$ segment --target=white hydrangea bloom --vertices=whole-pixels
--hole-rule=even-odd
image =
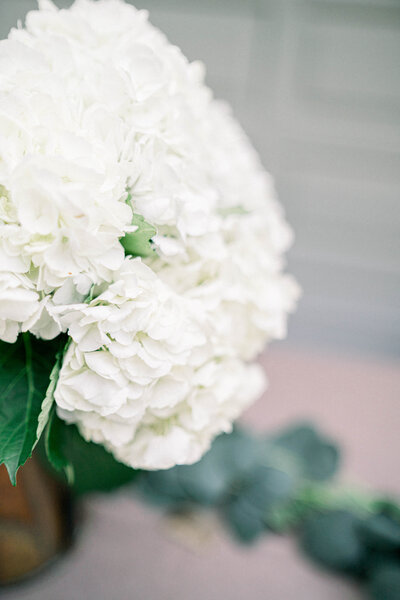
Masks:
[[[0,272],[0,338],[5,341],[11,343],[15,342],[20,331],[22,323],[32,317],[39,309],[39,296],[32,286],[29,281],[24,280],[23,276],[7,272]]]
[[[85,438],[106,445],[119,460],[138,468],[167,468],[174,465],[198,460],[207,449],[215,434],[230,430],[232,421],[259,395],[264,385],[263,373],[258,366],[248,366],[236,358],[218,356],[210,342],[209,324],[200,303],[189,301],[173,292],[139,259],[127,259],[120,271],[115,274],[115,282],[89,303],[70,306],[60,319],[67,320],[72,341],[65,357],[55,395],[60,415],[69,422],[77,422]]]
[[[28,13],[25,28],[12,29],[8,39],[0,43],[0,339],[13,341],[20,330],[48,339],[67,329],[73,340],[64,361],[55,397],[62,417],[77,424],[85,437],[105,444],[121,460],[136,467],[159,468],[196,460],[218,432],[227,430],[240,411],[261,391],[260,369],[248,365],[270,340],[285,337],[287,314],[293,309],[298,295],[297,285],[283,272],[283,255],[292,238],[275,195],[273,183],[228,107],[214,99],[205,84],[202,64],[191,63],[147,19],[147,14],[119,0],[77,0],[69,10],[59,10],[48,0],[39,0],[40,10]],[[132,209],[156,228],[154,257],[126,261],[120,239],[132,230]],[[87,305],[82,304],[93,286],[98,296]],[[14,293],[21,308],[10,304]]]

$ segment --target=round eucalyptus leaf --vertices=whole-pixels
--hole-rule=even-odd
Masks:
[[[302,424],[291,427],[272,439],[274,444],[292,454],[299,466],[302,476],[309,479],[319,481],[325,480],[331,477],[337,470],[339,463],[339,450],[331,441],[320,436],[311,424]]]
[[[333,569],[349,571],[356,571],[361,568],[364,557],[364,552],[362,544],[359,539],[357,530],[359,523],[359,518],[347,510],[337,510],[323,513],[315,513],[306,518],[303,524],[300,540],[301,546],[307,555],[322,565]]]
[[[400,562],[389,562],[379,566],[372,571],[369,582],[369,588],[371,595],[374,600],[399,600],[400,596]]]
[[[251,543],[265,531],[266,527],[262,512],[256,507],[249,503],[247,497],[238,496],[231,501],[224,509],[224,517],[235,536],[241,541],[245,543]]]
[[[176,507],[189,502],[189,497],[181,483],[179,477],[178,469],[175,467],[168,470],[142,472],[136,483],[139,493],[143,495],[146,500],[156,505],[171,507]]]
[[[238,538],[248,543],[255,539],[268,526],[268,516],[274,508],[281,505],[289,499],[294,485],[289,475],[277,469],[260,466],[253,471],[249,479],[237,493],[233,495],[225,508],[225,516],[229,524]]]
[[[359,528],[360,536],[365,545],[375,550],[390,551],[400,550],[400,524],[386,515],[382,514],[375,514],[360,522]]]

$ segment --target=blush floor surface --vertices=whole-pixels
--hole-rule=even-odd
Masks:
[[[74,550],[41,576],[25,584],[0,593],[2,600],[307,600],[360,600],[367,597],[363,590],[352,582],[319,570],[300,555],[293,540],[285,537],[267,536],[250,548],[237,545],[212,515],[203,512],[193,519],[175,521],[132,498],[125,490],[114,495],[92,497],[87,501],[85,522]],[[400,482],[398,459],[400,447],[400,376],[398,365],[391,361],[341,357],[285,347],[273,347],[262,359],[270,381],[269,391],[243,418],[243,422],[261,431],[278,428],[297,420],[311,420],[333,438],[339,441],[343,451],[342,480],[400,496]]]

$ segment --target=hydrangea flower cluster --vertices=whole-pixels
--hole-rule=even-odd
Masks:
[[[69,10],[59,10],[48,0],[39,0],[39,10],[28,13],[25,27],[11,30],[8,40],[0,42],[0,339],[13,343],[22,330],[47,340],[67,331],[71,339],[54,393],[60,417],[76,424],[85,438],[105,445],[119,460],[137,468],[156,469],[198,460],[218,433],[229,430],[233,421],[261,392],[265,381],[259,367],[251,363],[269,340],[285,337],[287,316],[296,303],[299,288],[283,271],[283,255],[292,238],[275,195],[273,183],[227,106],[215,100],[205,84],[202,64],[189,62],[147,19],[148,14],[118,0],[77,0]],[[136,214],[154,227],[151,254],[142,258],[129,255],[121,241],[137,232]]]

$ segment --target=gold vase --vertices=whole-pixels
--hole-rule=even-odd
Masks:
[[[73,506],[71,496],[65,487],[51,478],[34,456],[18,471],[16,488],[11,485],[4,465],[0,466],[0,585],[5,585],[19,581],[39,571],[61,554],[70,546],[73,535]]]

